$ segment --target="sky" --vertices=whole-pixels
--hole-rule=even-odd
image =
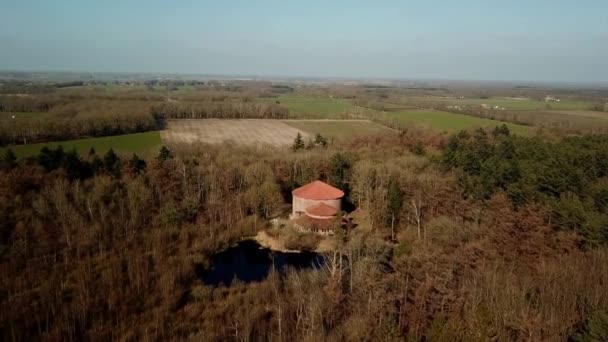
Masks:
[[[311,0],[302,1],[238,0],[227,1],[95,0],[0,0],[0,71],[23,71],[141,72],[227,75],[412,79],[590,82],[608,82],[608,0],[568,0],[402,1],[380,0],[373,1]]]

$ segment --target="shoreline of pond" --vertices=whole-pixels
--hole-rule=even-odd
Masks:
[[[311,251],[287,252],[275,251],[260,245],[255,239],[249,238],[238,242],[224,250],[213,255],[211,265],[209,268],[199,265],[196,270],[198,278],[202,280],[205,284],[216,286],[220,285],[231,286],[234,280],[245,282],[245,283],[262,281],[267,278],[272,269],[284,274],[288,268],[302,269],[319,268],[324,262],[324,258],[322,254],[316,253]]]

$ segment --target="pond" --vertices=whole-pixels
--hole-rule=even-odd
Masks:
[[[262,281],[268,276],[272,268],[283,274],[289,266],[296,269],[319,268],[323,262],[323,257],[319,254],[308,251],[303,251],[299,253],[286,253],[273,251],[267,248],[262,248],[255,240],[244,240],[229,248],[213,256],[211,269],[197,268],[197,275],[206,285],[223,285],[230,286],[234,278],[247,283]]]

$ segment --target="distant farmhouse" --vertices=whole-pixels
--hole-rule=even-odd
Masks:
[[[292,191],[293,202],[292,203],[292,213],[291,218],[296,226],[302,230],[315,232],[325,234],[332,234],[338,223],[335,221],[338,219],[337,215],[341,212],[342,206],[342,200],[344,196],[344,192],[319,180],[307,184]]]
[[[551,95],[547,95],[544,100],[546,102],[560,102],[560,99]]]

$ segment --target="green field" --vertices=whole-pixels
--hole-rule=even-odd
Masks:
[[[87,154],[91,147],[95,149],[98,154],[102,154],[106,152],[111,148],[120,153],[130,153],[134,152],[142,154],[151,153],[155,153],[161,145],[160,133],[157,131],[147,132],[105,137],[80,139],[55,142],[21,145],[9,146],[18,157],[26,157],[38,154],[42,147],[47,146],[50,148],[54,148],[60,145],[67,151],[75,148],[80,154]],[[0,148],[0,152],[3,156],[8,147]]]
[[[286,120],[285,123],[293,127],[311,134],[320,134],[327,137],[341,138],[344,137],[368,135],[373,135],[383,133],[391,134],[397,132],[396,131],[374,122],[363,120],[308,120]]]
[[[336,118],[350,110],[355,108],[349,100],[324,97],[308,96],[286,95],[273,98],[264,98],[259,100],[266,102],[273,102],[278,101],[283,106],[288,108],[292,117],[297,118],[313,118],[317,119],[324,118]]]
[[[470,98],[461,99],[455,98],[433,97],[412,97],[411,100],[417,101],[440,102],[451,105],[479,105],[486,104],[492,107],[496,106],[505,108],[505,110],[523,111],[552,110],[588,110],[592,104],[588,102],[566,99],[560,99],[560,102],[547,102],[530,99],[526,99],[503,97],[499,97],[486,99]]]
[[[349,100],[306,96],[288,95],[270,99],[263,99],[267,101],[278,101],[290,110],[290,115],[295,118],[346,118],[348,114],[356,113],[382,123],[415,124],[429,127],[433,129],[450,132],[475,127],[493,127],[505,123],[501,121],[486,119],[460,114],[429,110],[403,110],[404,105],[392,106],[390,111],[382,112],[354,106]],[[331,124],[320,122],[287,122],[292,126],[308,132],[317,133],[335,137],[352,135],[356,131],[364,134],[381,132],[380,127],[354,121],[341,123]],[[521,107],[530,106],[530,101],[526,100],[503,99],[495,99],[492,105],[517,102]],[[506,123],[513,132],[523,134],[527,133],[527,127],[521,125]],[[490,105],[490,100],[485,101]]]
[[[392,120],[402,124],[410,124],[426,126],[435,129],[448,132],[457,131],[470,128],[479,127],[491,127],[506,124],[512,132],[520,134],[526,134],[528,128],[525,126],[494,120],[453,113],[429,110],[411,110],[413,111],[389,112],[381,114],[382,120]]]

